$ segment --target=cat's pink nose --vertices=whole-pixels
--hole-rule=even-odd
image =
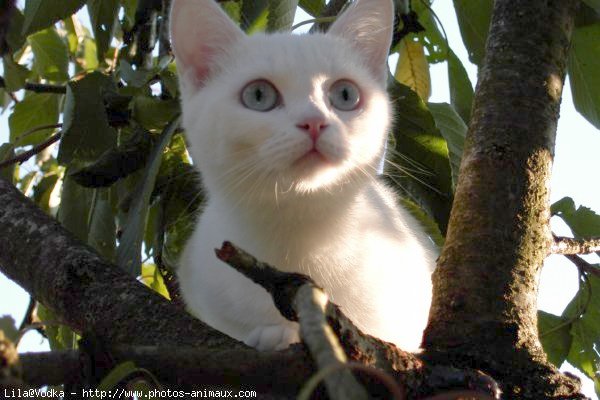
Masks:
[[[322,117],[312,117],[314,118],[309,118],[296,125],[299,128],[303,130],[315,141],[316,141],[323,131],[328,125]]]

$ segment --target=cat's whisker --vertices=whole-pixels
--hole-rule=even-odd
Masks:
[[[344,17],[333,23],[327,33],[303,37],[283,34],[246,37],[213,0],[173,1],[170,30],[179,71],[190,71],[181,77],[183,119],[195,168],[202,171],[207,201],[199,220],[193,224],[195,232],[182,254],[178,275],[182,294],[190,311],[212,326],[237,339],[253,345],[258,341],[265,350],[284,347],[298,339],[298,326],[283,319],[268,294],[258,291],[255,284],[232,271],[215,258],[213,246],[228,239],[284,271],[309,273],[364,331],[412,350],[418,348],[426,322],[431,290],[430,275],[434,253],[424,232],[396,206],[394,195],[379,179],[377,162],[366,162],[378,158],[390,121],[389,97],[386,92],[387,57],[393,30],[393,0],[363,0],[352,3]],[[430,172],[398,155],[386,164],[396,168],[391,175],[411,173],[421,178]],[[337,159],[349,153],[351,158],[334,167],[311,154],[296,164],[294,159],[316,148],[326,158]],[[187,227],[189,214],[199,202],[195,198],[171,223]]]
[[[387,148],[387,152],[396,156],[407,162],[409,164],[411,164],[414,169],[420,171],[424,174],[428,174],[433,175],[433,172],[428,168],[397,150],[392,148]],[[384,159],[385,162],[393,162],[393,160],[390,160],[387,156]]]
[[[426,176],[430,177],[435,175],[434,174],[428,171],[424,171],[420,169],[411,168],[397,163],[393,161],[389,160],[385,160],[385,165],[393,168],[393,170],[395,170],[401,172],[410,172],[416,175]],[[389,169],[387,167],[384,172],[384,173],[388,173]]]

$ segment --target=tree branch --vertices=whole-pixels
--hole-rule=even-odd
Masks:
[[[166,299],[152,291],[117,267],[100,258],[93,250],[73,237],[56,221],[47,215],[4,179],[0,179],[0,236],[6,240],[0,240],[0,268],[4,274],[28,291],[32,296],[54,312],[59,320],[79,332],[93,332],[111,349],[126,344],[133,347],[121,353],[116,349],[117,358],[137,360],[167,383],[178,384],[189,370],[190,383],[204,382],[234,387],[253,386],[258,390],[275,391],[293,397],[313,372],[312,362],[302,347],[297,345],[283,352],[258,352],[212,329],[183,311]],[[362,353],[352,345],[353,341],[343,323],[332,327],[341,336],[348,359],[372,366],[384,365],[405,383],[408,392],[423,395],[439,392],[441,388],[460,388],[471,387],[481,381],[477,373],[441,366],[426,366],[414,356],[396,349],[392,344],[385,344],[375,353]],[[57,354],[23,355],[26,381],[31,384],[52,384],[65,382],[69,372],[81,367],[72,364],[77,357],[75,352]],[[65,357],[64,364],[47,364],[61,354]],[[378,382],[369,386],[369,390],[382,390]],[[376,339],[353,338],[355,341]],[[195,348],[198,352],[190,352],[189,347]]]
[[[216,250],[217,257],[260,285],[266,288],[273,297],[276,305],[282,314],[290,320],[299,321],[301,329],[302,339],[308,348],[319,369],[323,370],[347,363],[347,358],[330,326],[326,322],[325,309],[328,302],[327,295],[313,283],[309,277],[297,274],[284,273],[264,263],[260,262],[250,255],[229,242],[224,242],[221,249]],[[331,400],[352,398],[357,399],[368,399],[368,395],[364,388],[357,383],[349,368],[335,368],[323,378]]]
[[[551,247],[551,253],[554,254],[570,255],[581,254],[590,254],[600,251],[600,239],[577,239],[566,237],[555,237],[554,242]]]
[[[568,259],[574,264],[582,271],[600,277],[600,268],[594,266],[579,256],[575,254],[565,254],[563,253],[567,259]]]
[[[63,132],[58,132],[49,138],[45,141],[39,144],[34,146],[29,150],[7,160],[0,162],[0,169],[10,166],[17,163],[21,164],[22,163],[28,160],[56,142],[61,138]]]
[[[325,7],[320,16],[321,17],[335,17],[340,14],[342,10],[348,2],[348,0],[331,0]],[[316,23],[311,27],[310,32],[312,33],[322,31],[326,31],[329,27],[331,25],[332,21],[330,22],[324,22]]]
[[[66,86],[62,85],[42,84],[43,83],[26,82],[23,89],[34,92],[39,93],[47,93],[66,94]],[[4,78],[0,76],[0,87],[5,88],[6,86]]]
[[[290,320],[300,322],[302,337],[321,371],[336,366],[336,361],[346,363],[346,355],[339,353],[339,343],[336,338],[340,338],[343,350],[348,357],[364,365],[381,371],[405,388],[411,398],[419,398],[426,394],[434,393],[442,388],[468,388],[478,391],[477,398],[496,399],[500,393],[497,383],[490,377],[478,371],[465,370],[461,371],[451,368],[440,366],[431,367],[425,364],[414,355],[401,350],[392,344],[363,333],[345,316],[338,306],[328,301],[324,292],[307,276],[300,274],[283,272],[257,259],[229,242],[225,242],[221,249],[215,250],[217,257],[267,290],[272,296],[276,306],[283,316]],[[384,397],[390,393],[381,392],[381,381],[376,381],[379,396]],[[373,394],[374,386],[370,385],[370,393]],[[331,340],[330,329],[335,334]],[[338,381],[335,389],[340,390]]]

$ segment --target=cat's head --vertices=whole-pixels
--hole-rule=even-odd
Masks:
[[[382,155],[389,125],[389,105],[385,88],[387,77],[387,57],[393,29],[393,0],[358,0],[336,20],[326,34],[300,35],[280,34],[247,36],[236,26],[213,0],[174,0],[171,16],[171,35],[180,75],[184,127],[186,131],[191,154],[202,174],[209,193],[219,191],[228,196],[271,198],[297,193],[331,192],[346,185],[356,185],[374,176]]]

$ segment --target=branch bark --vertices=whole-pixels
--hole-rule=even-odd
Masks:
[[[564,256],[568,259],[576,266],[582,271],[600,277],[600,268],[589,263],[581,257],[575,254],[567,254]]]
[[[589,254],[597,252],[600,252],[600,239],[577,239],[565,237],[556,237],[552,245],[551,250],[551,254],[573,255],[582,254]]]
[[[31,82],[26,82],[23,89],[34,92],[39,93],[45,93],[66,94],[66,86],[62,85],[58,85],[46,84]],[[0,77],[0,87],[5,87],[5,81],[3,77]]]
[[[197,385],[201,383],[240,387],[251,385],[258,391],[283,393],[292,398],[313,373],[313,365],[303,346],[296,346],[282,352],[258,352],[212,329],[183,311],[177,306],[149,289],[117,267],[103,260],[90,248],[73,237],[61,225],[38,208],[7,181],[0,179],[0,237],[6,239],[0,241],[0,270],[48,308],[64,323],[79,332],[92,332],[104,342],[116,358],[132,359],[155,373],[167,383]],[[478,372],[442,366],[427,366],[412,354],[400,351],[391,345],[369,337],[351,337],[351,328],[340,315],[332,319],[328,317],[329,321],[341,321],[331,327],[341,339],[348,359],[393,372],[395,378],[406,385],[408,393],[422,396],[448,389],[487,386]],[[65,382],[80,366],[77,351],[59,353],[23,355],[25,382],[32,384],[55,384]],[[119,347],[125,344],[139,348],[120,352]],[[368,389],[377,391],[380,382],[372,382]]]
[[[258,389],[284,391],[295,393],[311,374],[312,364],[304,351],[298,348],[279,353],[260,353],[214,330],[129,276],[124,271],[100,258],[91,248],[77,240],[57,222],[42,211],[8,182],[0,178],[0,239],[0,268],[3,273],[30,293],[33,297],[52,310],[62,322],[79,332],[92,331],[109,346],[127,344],[139,346],[190,347],[201,349],[204,368],[193,370],[206,378],[198,382],[209,382],[237,387],[241,383],[257,382]],[[177,377],[188,366],[184,353],[169,349],[170,363],[161,358],[162,352],[154,356],[153,371],[162,370],[176,382]],[[54,366],[42,371],[46,378],[30,377],[32,383],[65,378],[65,372],[58,370],[67,365]]]
[[[20,164],[27,161],[32,157],[38,154],[56,142],[61,139],[62,132],[58,132],[43,142],[39,144],[34,146],[29,150],[7,160],[0,162],[0,169],[16,164]]]
[[[549,228],[549,184],[559,108],[566,67],[567,54],[578,1],[495,0],[484,64],[480,70],[471,123],[467,135],[455,197],[445,244],[433,277],[434,296],[424,343],[431,359],[445,360],[482,369],[503,382],[505,399],[581,398],[577,383],[559,374],[547,361],[538,339],[537,324],[537,295],[539,274],[544,258],[549,254],[552,238]]]

